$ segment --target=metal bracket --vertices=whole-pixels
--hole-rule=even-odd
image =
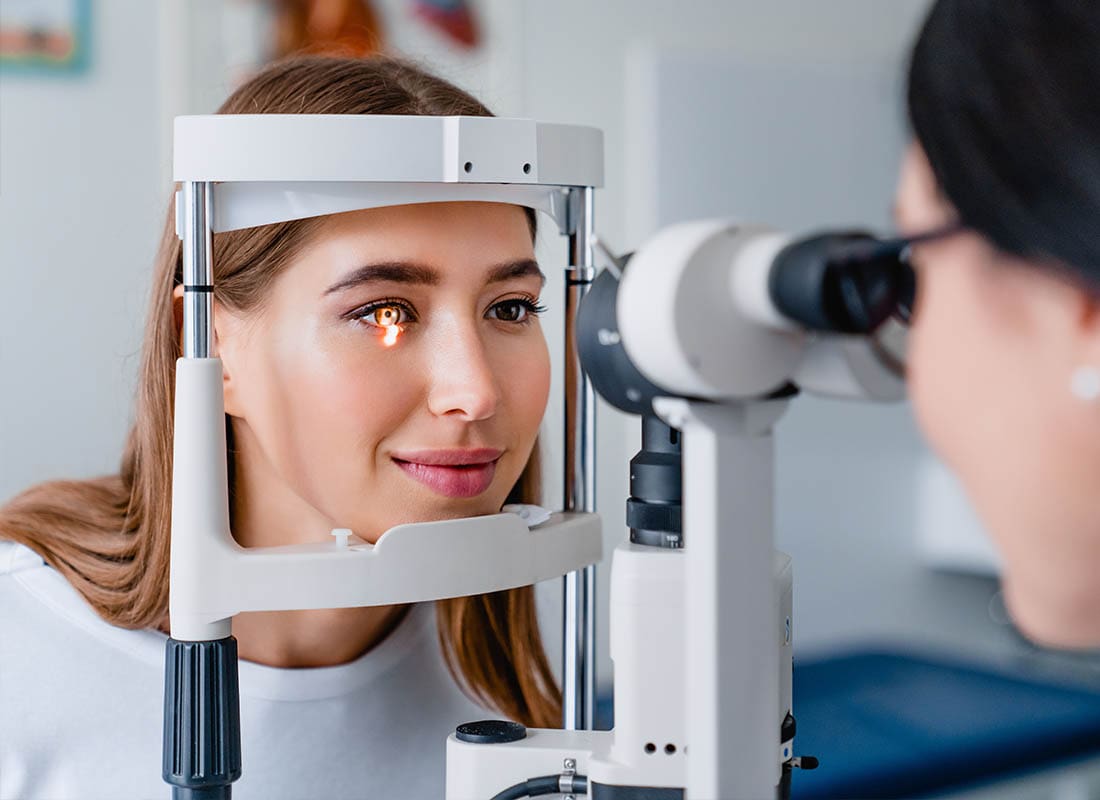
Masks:
[[[572,189],[563,187],[550,197],[550,215],[557,224],[561,235],[568,236],[576,232],[578,216],[579,193]]]
[[[566,796],[564,800],[575,800],[575,794],[574,779],[576,775],[576,760],[572,758],[565,758],[563,761],[563,770],[559,778],[559,793]]]

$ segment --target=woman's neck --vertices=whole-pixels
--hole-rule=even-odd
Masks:
[[[372,649],[390,634],[403,619],[409,606],[386,606],[382,607],[239,613],[233,618],[232,631],[238,643],[238,655],[246,660],[274,667],[299,668],[333,666],[350,662]]]

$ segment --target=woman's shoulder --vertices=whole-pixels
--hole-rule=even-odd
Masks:
[[[45,567],[45,562],[41,556],[29,547],[13,541],[0,539],[0,578],[9,576],[21,571]]]
[[[146,665],[163,665],[164,635],[152,630],[133,630],[117,627],[104,620],[60,573],[46,564],[41,555],[25,545],[6,540],[0,542],[0,637],[19,642],[26,652],[36,648],[62,647],[75,655],[88,656],[91,652],[103,650]]]

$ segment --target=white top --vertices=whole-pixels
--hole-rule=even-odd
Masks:
[[[102,620],[67,582],[28,547],[0,541],[0,800],[128,800],[170,797],[170,788],[161,778],[163,679],[166,635],[155,631],[120,629]],[[438,800],[444,796],[445,739],[458,723],[494,716],[465,698],[448,673],[437,640],[433,605],[416,605],[393,633],[367,654],[348,664],[327,668],[285,669],[239,662],[243,775],[233,786],[233,800],[389,798]]]

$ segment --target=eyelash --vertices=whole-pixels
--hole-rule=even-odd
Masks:
[[[417,321],[415,313],[408,303],[396,298],[385,298],[360,307],[346,315],[351,319],[372,327],[382,327],[366,321],[366,317],[380,309],[390,307],[399,308],[410,318],[399,325]],[[546,311],[547,307],[538,303],[536,299],[528,296],[504,299],[492,305],[491,310],[503,305],[518,304],[527,312],[523,320],[516,321],[500,320],[513,325],[526,325],[531,323],[536,316]]]

